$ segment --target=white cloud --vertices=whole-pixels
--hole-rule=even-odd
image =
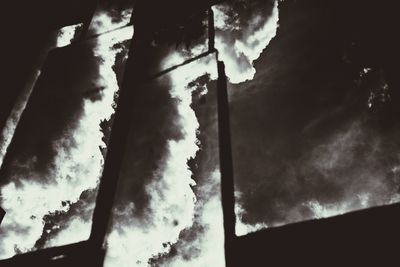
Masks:
[[[257,15],[251,18],[254,23],[249,23],[247,28],[240,28],[240,32],[241,38],[233,39],[230,36],[229,32],[237,29],[237,26],[229,27],[223,26],[226,23],[227,15],[221,13],[228,8],[212,8],[217,15],[216,18],[216,25],[222,26],[217,32],[215,43],[215,45],[219,52],[220,59],[224,61],[226,65],[226,73],[229,78],[231,83],[240,83],[254,78],[256,71],[252,63],[257,59],[258,59],[262,52],[276,35],[279,24],[279,18],[278,1],[275,1],[271,16],[265,18]]]
[[[62,47],[70,45],[74,38],[76,33],[77,29],[83,26],[83,24],[75,24],[77,25],[72,25],[61,28],[58,32],[58,35],[56,43],[56,47]]]
[[[178,248],[178,255],[161,266],[168,267],[177,267],[191,265],[189,266],[196,267],[213,266],[220,267],[225,266],[224,247],[224,236],[222,206],[220,194],[209,194],[216,191],[211,188],[215,187],[219,188],[220,184],[220,174],[218,170],[213,172],[206,185],[199,189],[203,193],[200,193],[209,197],[202,203],[196,203],[201,206],[200,211],[198,215],[200,219],[199,223],[204,227],[204,232],[198,235],[194,241],[188,244],[184,244],[182,248]],[[183,250],[187,255],[193,249],[198,251],[198,255],[189,259],[185,259],[182,254]]]
[[[129,212],[130,207],[127,207],[126,220],[121,222],[115,222],[113,229],[108,238],[108,248],[105,266],[131,266],[133,262],[138,266],[148,266],[148,260],[161,253],[166,253],[171,249],[163,244],[168,243],[172,244],[177,242],[181,231],[192,225],[196,198],[191,188],[196,183],[191,179],[192,173],[187,164],[187,160],[195,157],[199,142],[196,135],[199,125],[191,105],[192,101],[192,88],[187,85],[192,81],[211,71],[212,76],[216,78],[216,69],[214,56],[210,55],[197,61],[182,67],[166,75],[171,82],[170,97],[175,100],[178,113],[178,123],[183,131],[183,136],[180,140],[168,140],[168,151],[165,166],[160,170],[156,170],[151,183],[145,187],[151,199],[149,207],[150,212],[147,226],[140,224],[130,217]],[[163,62],[163,66],[169,66],[183,62],[185,57],[174,53]]]
[[[79,121],[76,129],[71,136],[61,138],[52,144],[57,152],[54,167],[46,184],[35,181],[44,179],[35,179],[35,173],[30,173],[23,177],[17,177],[21,184],[17,186],[13,181],[1,188],[2,206],[7,212],[1,227],[2,234],[0,254],[1,258],[10,257],[17,252],[15,248],[22,252],[30,251],[42,234],[44,223],[43,216],[56,211],[66,211],[68,206],[62,206],[62,201],[76,202],[84,190],[96,188],[103,165],[103,157],[98,146],[105,146],[102,140],[103,136],[99,125],[102,120],[109,119],[113,112],[114,94],[118,89],[116,76],[112,68],[114,64],[116,55],[120,51],[113,48],[114,44],[130,39],[133,34],[133,27],[127,27],[99,37],[94,51],[96,56],[102,59],[99,65],[99,77],[97,86],[103,88],[101,100],[93,102],[89,99],[84,100],[83,114]],[[67,229],[62,229],[51,244],[64,244],[83,240],[88,238],[90,229],[90,223],[80,224],[72,221]],[[67,234],[63,231],[80,233],[73,236]],[[64,145],[70,143],[77,144],[72,147]],[[36,158],[32,158],[33,163]]]

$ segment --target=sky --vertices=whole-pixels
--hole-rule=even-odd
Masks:
[[[394,107],[397,101],[388,48],[376,39],[391,40],[389,22],[379,17],[386,7],[357,3],[344,6],[333,3],[321,6],[315,0],[305,4],[297,1],[250,1],[237,0],[213,7],[216,30],[215,45],[219,52],[218,59],[225,61],[229,96],[236,196],[237,234],[242,235],[262,229],[305,220],[332,216],[359,209],[397,202],[399,198],[400,167],[398,125],[392,118],[399,112]],[[73,25],[60,31],[56,38],[56,47],[48,55],[32,93],[28,90],[23,98],[29,101],[9,121],[6,132],[10,145],[3,141],[2,148],[4,158],[0,179],[1,206],[8,212],[0,228],[1,240],[0,258],[6,258],[18,253],[85,240],[89,236],[92,214],[114,112],[134,27],[128,25],[132,8],[125,5],[112,7],[100,5],[94,15],[86,40],[70,45],[81,26]],[[137,97],[132,100],[132,121],[107,240],[106,266],[224,266],[222,211],[220,199],[216,102],[216,57],[211,54],[153,80],[138,88]],[[164,43],[162,37],[152,43],[156,52],[148,59],[158,63],[151,73],[168,68],[205,51],[207,47],[205,27],[196,41],[179,45]],[[372,26],[359,21],[375,13],[377,18],[372,29],[381,29],[372,41],[364,29]],[[353,15],[360,7],[365,8],[357,19]]]
[[[264,223],[270,226],[279,225],[302,220],[339,214],[349,211],[398,201],[398,150],[399,140],[395,137],[398,133],[398,125],[390,120],[397,112],[391,108],[399,100],[390,96],[396,88],[390,88],[387,73],[382,67],[387,59],[382,51],[388,48],[380,48],[369,39],[364,44],[361,38],[372,38],[360,34],[368,25],[359,26],[360,20],[372,11],[368,9],[358,17],[352,16],[354,7],[350,6],[343,12],[340,5],[331,4],[323,8],[295,3],[284,2],[281,7],[278,33],[254,65],[257,71],[253,80],[230,87],[233,151],[236,183],[244,212],[242,217],[247,224]],[[382,27],[382,31],[389,31],[383,26],[386,22],[382,19],[380,23],[374,23],[374,28]],[[357,59],[357,54],[367,51],[361,60]],[[293,9],[302,14],[293,17]],[[342,19],[337,21],[337,14],[341,14]],[[382,40],[390,38],[382,35]],[[380,46],[386,47],[383,41]]]

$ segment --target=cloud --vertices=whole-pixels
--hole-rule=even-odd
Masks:
[[[392,203],[398,199],[399,190],[397,167],[399,163],[398,154],[398,125],[387,126],[381,122],[396,115],[388,109],[389,84],[384,82],[381,75],[371,75],[382,70],[366,70],[360,83],[360,74],[366,67],[358,62],[344,62],[343,56],[351,43],[352,30],[337,24],[336,15],[322,16],[320,10],[305,5],[300,9],[299,2],[296,7],[287,4],[280,10],[279,33],[258,59],[255,65],[257,70],[254,79],[243,84],[231,85],[231,121],[236,185],[241,194],[239,202],[243,210],[242,221],[253,225],[258,223],[273,226],[314,218],[324,217],[364,208]],[[368,101],[371,91],[375,92],[377,111],[368,109]],[[380,101],[379,94],[384,94],[384,101]],[[384,106],[379,112],[379,106]]]
[[[49,51],[55,48],[66,46],[72,43],[76,35],[78,30],[83,24],[77,24],[64,27],[56,31],[52,34],[56,36],[54,44],[50,41],[40,54],[36,64],[35,68],[27,81],[24,86],[18,98],[4,127],[0,136],[0,166],[2,165],[7,149],[10,144],[16,128],[19,121],[28,101],[31,94],[34,86],[40,74],[40,71],[47,55]]]
[[[147,266],[150,259],[160,254],[168,253],[172,244],[176,243],[182,230],[192,225],[196,199],[192,187],[196,185],[192,177],[192,172],[187,163],[190,159],[195,158],[199,145],[197,134],[199,124],[192,108],[192,94],[195,89],[188,85],[194,80],[215,68],[215,60],[211,55],[169,73],[140,89],[141,95],[135,102],[133,128],[121,177],[122,190],[117,198],[117,208],[114,215],[113,229],[110,233],[107,241],[108,249],[106,260],[106,266],[128,266],[135,262],[137,266]],[[176,65],[185,59],[174,54],[164,60],[163,65],[173,65],[169,60],[174,60]],[[129,193],[142,187],[141,195],[145,198],[136,199]]]
[[[157,266],[166,266],[170,267],[188,265],[195,267],[210,266],[225,266],[224,247],[224,235],[221,200],[220,195],[220,176],[219,171],[214,171],[203,183],[198,189],[197,194],[200,198],[196,204],[197,207],[195,220],[193,226],[184,231],[179,241],[174,247],[173,255],[169,255],[169,257],[157,260]]]
[[[114,95],[118,88],[117,78],[113,69],[117,55],[123,52],[120,47],[113,46],[131,38],[133,33],[132,27],[127,27],[72,47],[55,50],[51,53],[45,67],[45,74],[41,77],[19,124],[2,170],[3,182],[8,181],[1,187],[2,205],[7,213],[0,230],[2,234],[1,258],[9,257],[17,253],[29,251],[35,248],[36,241],[41,238],[45,224],[44,217],[52,214],[67,213],[70,207],[69,203],[77,202],[85,191],[96,188],[103,164],[103,156],[99,148],[105,146],[100,125],[101,120],[109,120],[113,113]],[[88,237],[91,225],[86,221],[82,226],[82,219],[75,217],[68,223],[60,224],[68,229],[59,229],[55,238],[48,245],[65,244],[74,241],[79,241]],[[76,232],[75,239],[63,231]]]
[[[256,2],[248,6],[244,3],[244,8],[235,8],[235,0],[234,3],[224,4],[212,8],[215,14],[216,36],[215,44],[220,54],[220,59],[225,62],[226,69],[226,73],[229,78],[231,83],[240,83],[253,78],[256,71],[253,65],[253,63],[276,35],[278,26],[279,18],[278,1],[274,1],[272,7],[270,2],[261,3],[256,1]],[[236,1],[240,5],[240,1]],[[272,12],[270,16],[268,12]]]
[[[77,30],[83,26],[83,24],[75,24],[77,25],[72,25],[64,27],[58,31],[57,38],[56,47],[62,47],[70,45],[74,39],[76,34]]]
[[[147,266],[150,259],[162,255],[167,255],[171,248],[181,251],[177,257],[166,258],[165,263],[174,266],[189,261],[192,266],[202,266],[211,264],[224,265],[221,202],[215,188],[219,188],[219,175],[217,175],[216,138],[207,138],[206,133],[211,129],[215,130],[215,125],[208,130],[200,125],[198,120],[205,124],[216,124],[215,104],[211,105],[215,114],[203,115],[199,104],[193,104],[193,97],[198,96],[200,101],[213,95],[199,77],[216,80],[216,65],[211,56],[173,71],[167,80],[160,79],[160,84],[152,84],[142,93],[139,104],[134,106],[135,119],[127,156],[121,176],[121,183],[126,185],[120,190],[114,213],[113,230],[109,233],[106,264],[122,266],[135,262],[139,266]],[[89,90],[93,95],[75,103],[73,116],[67,121],[71,122],[67,130],[60,130],[52,137],[51,152],[43,159],[43,154],[31,153],[20,172],[25,175],[26,171],[38,170],[38,165],[45,165],[36,176],[42,176],[36,186],[31,182],[25,188],[39,192],[47,185],[59,199],[35,215],[39,219],[46,218],[45,222],[39,223],[35,233],[30,235],[30,244],[42,237],[42,246],[60,245],[83,239],[90,226],[87,219],[92,212],[93,196],[102,166],[102,155],[97,147],[105,147],[103,135],[98,125],[101,120],[109,120],[112,113],[113,98],[119,84],[112,69],[119,50],[111,45],[126,37],[124,31],[112,31],[96,43],[93,52],[99,68],[87,81],[100,90]],[[220,6],[216,8],[217,44],[221,58],[225,61],[231,82],[239,83],[253,78],[255,71],[253,63],[276,34],[278,23],[278,7],[276,2],[264,5],[256,4],[247,5],[238,0],[234,7]],[[89,32],[97,34],[125,25],[128,14],[119,20],[99,9]],[[184,61],[188,55],[184,53],[174,53],[163,62],[164,68]],[[244,220],[241,225],[245,232],[257,229],[261,224],[247,225]],[[240,18],[227,26],[227,20],[231,13]],[[197,239],[186,240],[182,236],[185,232],[195,235]],[[90,200],[82,201],[82,194],[88,191],[92,192]],[[199,45],[192,50],[190,55],[198,54],[203,49]],[[25,178],[20,178],[12,192],[25,183]],[[64,195],[57,192],[62,188],[69,188]],[[155,102],[156,106],[146,105],[146,101]],[[30,249],[28,244],[23,250]],[[199,253],[191,254],[194,249]],[[199,133],[199,126],[204,132]],[[37,195],[30,193],[33,198]]]

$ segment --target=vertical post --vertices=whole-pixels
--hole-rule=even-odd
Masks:
[[[97,1],[97,5],[91,10],[91,12],[89,16],[85,18],[79,39],[81,41],[87,38],[88,36],[88,31],[91,23],[93,19],[93,17],[99,5],[99,1]]]
[[[101,180],[100,184],[93,216],[93,220],[90,238],[89,240],[96,249],[101,249],[107,232],[117,187],[126,145],[130,131],[132,118],[132,99],[134,99],[139,86],[143,81],[145,74],[146,57],[148,54],[147,43],[147,36],[140,28],[135,31],[135,35],[132,40],[129,52],[129,56],[126,65],[124,79],[119,94],[116,111],[111,132]]]
[[[6,213],[0,206],[0,226],[1,224],[3,219]]]
[[[209,40],[208,41],[209,51],[214,51],[215,49],[215,31],[214,18],[214,14],[212,9],[211,6],[208,10],[208,36]]]
[[[233,266],[234,258],[233,260],[234,253],[234,247],[236,235],[235,234],[235,223],[234,198],[234,186],[233,167],[231,145],[229,114],[229,109],[227,89],[227,79],[225,73],[225,67],[223,62],[218,61],[218,86],[217,90],[218,116],[218,128],[220,161],[221,183],[221,190],[225,240],[225,250],[226,266],[229,267]]]

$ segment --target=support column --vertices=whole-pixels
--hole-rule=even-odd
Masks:
[[[229,267],[233,266],[234,262],[233,258],[235,254],[234,249],[234,244],[236,239],[235,230],[235,214],[234,207],[235,203],[234,198],[234,187],[233,166],[231,146],[230,126],[229,115],[229,107],[227,89],[227,79],[225,73],[225,67],[223,62],[218,61],[218,86],[217,90],[218,114],[218,125],[219,145],[220,161],[221,183],[222,206],[223,210],[224,231],[225,237],[225,252],[226,266]]]

